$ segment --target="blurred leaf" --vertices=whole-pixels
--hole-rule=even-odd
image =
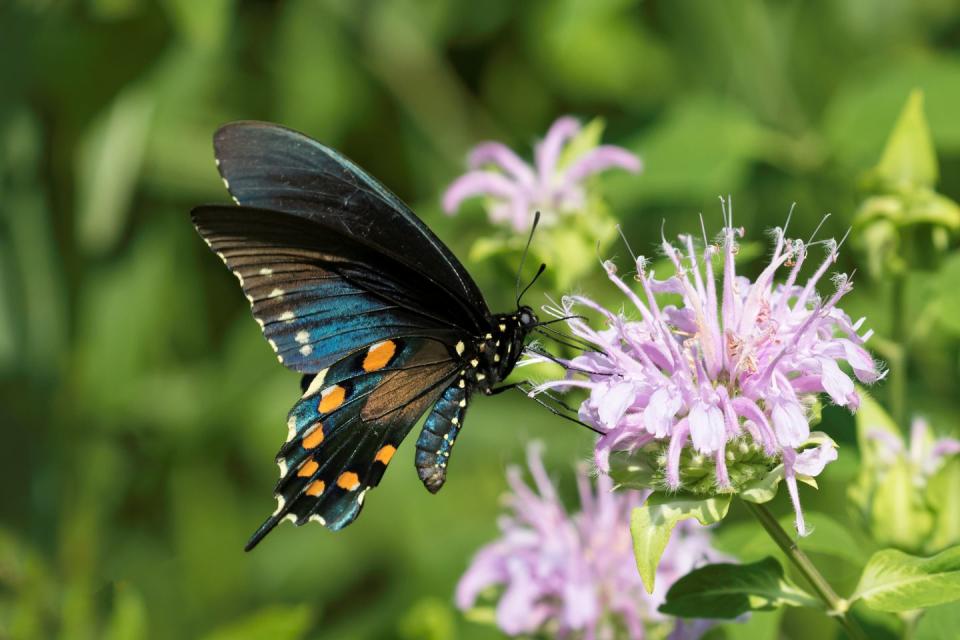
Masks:
[[[722,625],[724,636],[727,640],[780,640],[779,630],[782,618],[782,608],[767,612],[761,611],[752,612],[747,620],[730,622]]]
[[[935,145],[940,148],[954,150],[960,148],[960,121],[956,117],[956,105],[960,103],[960,83],[954,82],[960,71],[960,59],[954,55],[933,55],[889,57],[868,64],[879,64],[883,73],[874,73],[866,68],[837,87],[837,94],[828,105],[825,117],[824,131],[834,152],[845,166],[860,168],[870,165],[881,152],[891,126],[903,109],[904,98],[917,88],[923,92],[927,122]]]
[[[920,501],[920,496],[914,484],[913,471],[906,460],[899,459],[891,465],[886,467],[876,480],[876,487],[871,506],[871,534],[881,543],[908,549],[920,549],[930,534],[933,523],[932,515]]]
[[[887,142],[879,163],[873,170],[874,175],[889,188],[901,190],[933,187],[938,179],[938,171],[937,160],[923,108],[923,92],[915,89],[910,95]]]
[[[115,592],[113,609],[103,636],[103,640],[139,640],[148,636],[148,630],[146,608],[142,596],[128,583],[115,584]]]
[[[955,636],[960,626],[960,606],[954,604],[944,604],[929,608],[922,615],[911,637],[912,640],[941,640]]]
[[[642,177],[614,175],[608,178],[613,196],[631,201],[665,200],[680,203],[699,202],[739,188],[744,183],[750,162],[761,155],[766,142],[764,132],[752,117],[734,103],[709,96],[690,96],[677,103],[642,137],[625,146],[643,158],[645,171]]]
[[[88,129],[78,150],[76,161],[77,187],[77,232],[80,245],[91,253],[99,253],[112,248],[122,232],[129,214],[143,159],[153,106],[152,94],[146,89],[130,89],[119,95],[107,111]]]
[[[190,0],[164,0],[164,4],[174,23],[185,39],[194,44],[206,48],[214,48],[220,46],[230,25],[230,21],[234,10],[234,0],[205,0],[201,3]]]
[[[957,285],[960,281],[960,253],[955,253],[945,260],[935,278],[937,301],[936,311],[940,324],[954,335],[960,336],[960,295],[957,295]]]
[[[730,619],[735,618],[749,611],[765,611],[790,606],[821,608],[822,603],[787,579],[779,562],[773,558],[768,557],[758,562],[750,564],[710,564],[694,570],[676,581],[668,590],[664,604],[659,607],[660,612],[686,618],[707,618]]]
[[[883,611],[900,612],[937,605],[960,599],[960,545],[946,550],[930,558],[912,556],[893,549],[881,550],[873,555],[865,568],[851,601],[862,600],[871,608]]]
[[[796,542],[805,552],[825,555],[845,560],[857,567],[862,567],[867,559],[867,551],[859,540],[855,539],[844,526],[825,513],[807,510],[803,514],[811,533]],[[714,535],[714,545],[720,550],[746,562],[754,561],[767,556],[774,556],[781,552],[779,548],[762,529],[758,528],[754,522],[746,522],[722,527]],[[794,516],[790,515],[779,518],[780,527],[788,531],[794,527]]]
[[[936,552],[949,546],[960,544],[960,485],[960,456],[952,456],[928,481],[926,491],[927,502],[932,506],[934,513],[934,521],[931,534],[924,548],[929,552]]]
[[[433,598],[427,598],[416,602],[399,622],[399,637],[409,640],[452,640],[456,637],[455,630],[455,618],[452,606],[446,602]]]
[[[780,482],[784,479],[784,469],[782,463],[770,471],[761,479],[755,481],[749,485],[739,494],[741,498],[747,501],[760,504],[770,501],[776,496]]]
[[[305,636],[312,623],[312,613],[309,605],[272,605],[261,609],[234,622],[219,628],[204,636],[202,640],[260,640],[269,638],[271,640],[297,640]]]
[[[682,520],[694,518],[702,525],[709,525],[720,521],[725,517],[731,500],[729,495],[706,498],[680,494],[668,495],[657,492],[650,495],[643,504],[632,511],[630,525],[637,565],[641,578],[648,593],[653,593],[656,570],[675,525]]]

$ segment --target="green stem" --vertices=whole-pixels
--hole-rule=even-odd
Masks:
[[[906,423],[907,381],[906,321],[905,314],[906,279],[904,275],[896,275],[893,279],[891,297],[891,339],[893,343],[894,350],[889,362],[890,369],[889,383],[891,412],[895,422],[903,428]]]
[[[852,640],[868,640],[866,636],[849,613],[849,602],[840,598],[802,550],[798,546],[796,542],[779,524],[776,519],[764,505],[745,501],[743,502],[760,523],[771,538],[780,548],[809,583],[818,597],[824,602],[830,615],[836,618]]]

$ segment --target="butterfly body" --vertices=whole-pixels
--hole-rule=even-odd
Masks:
[[[303,373],[302,394],[287,416],[288,435],[276,458],[282,474],[274,492],[279,505],[248,542],[249,550],[285,518],[299,525],[314,520],[335,531],[351,523],[359,514],[366,492],[377,485],[405,436],[421,416],[428,415],[416,444],[415,463],[422,482],[433,493],[443,486],[452,448],[463,425],[466,410],[473,394],[493,395],[513,369],[537,320],[529,306],[506,314],[491,314],[478,288],[458,260],[398,198],[342,155],[296,132],[269,123],[245,122],[228,124],[215,134],[216,163],[237,206],[204,206],[193,209],[193,222],[205,241],[237,277],[268,342],[284,366]]]

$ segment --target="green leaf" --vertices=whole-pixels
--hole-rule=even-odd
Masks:
[[[865,569],[851,601],[863,600],[866,605],[874,609],[891,612],[899,612],[934,606],[960,599],[960,546],[956,546],[929,558],[916,557],[893,549],[881,550],[872,556]]]
[[[811,533],[797,542],[803,551],[845,560],[859,568],[867,562],[867,553],[862,543],[849,533],[848,528],[825,513],[814,511],[805,511],[804,516]],[[726,525],[713,535],[714,547],[745,562],[753,561],[768,556],[776,556],[780,552],[779,548],[763,530],[758,528],[754,522],[743,522],[732,526]],[[794,515],[788,515],[778,519],[781,526],[789,532],[794,526]]]
[[[953,457],[942,466],[928,481],[926,492],[927,502],[934,509],[934,521],[931,533],[926,544],[926,549],[930,552],[936,552],[949,546],[960,544],[960,493],[957,489],[960,485],[960,457]]]
[[[943,604],[929,609],[924,612],[918,623],[912,636],[913,640],[941,640],[955,636],[960,626],[960,608],[954,604]]]
[[[960,296],[956,295],[957,282],[960,282],[960,254],[954,254],[945,261],[936,277],[937,307],[939,322],[955,335],[960,335]]]
[[[729,495],[706,498],[684,495],[667,495],[659,493],[652,493],[643,505],[634,509],[631,515],[631,530],[634,546],[635,557],[642,581],[649,594],[653,592],[657,566],[670,538],[673,529],[679,521],[695,517],[702,525],[713,524],[723,519],[726,515],[731,499]]]
[[[131,585],[127,583],[120,583],[115,586],[115,593],[114,606],[103,637],[107,640],[138,640],[147,636],[148,627],[146,613],[146,608],[141,594]]]
[[[934,186],[938,178],[938,168],[936,156],[923,108],[923,92],[915,89],[910,95],[887,142],[879,163],[874,170],[875,175],[883,181],[887,187],[906,190]]]
[[[761,504],[770,501],[776,496],[780,482],[784,479],[784,466],[780,464],[770,471],[764,477],[757,480],[750,484],[740,493],[740,497],[747,501]]]
[[[924,540],[929,537],[933,524],[932,515],[923,503],[921,495],[914,483],[914,471],[910,462],[903,458],[899,458],[886,468],[876,479],[876,487],[871,504],[869,525],[874,538],[882,543],[909,549],[921,549]]]
[[[822,607],[821,602],[788,580],[779,562],[773,558],[768,557],[758,562],[744,565],[723,563],[706,565],[682,577],[672,585],[667,594],[665,603],[659,608],[660,612],[684,618],[707,618],[732,619],[750,611],[767,611],[786,606],[796,606],[818,608]]]
[[[131,206],[144,157],[155,100],[149,90],[137,88],[122,92],[106,112],[85,134],[76,158],[77,185],[77,232],[81,246],[88,251],[97,253],[111,249],[123,231]]]
[[[312,614],[309,605],[276,605],[266,607],[239,620],[222,627],[205,636],[203,640],[257,640],[263,638],[269,638],[277,640],[295,640],[304,637],[311,623]]]

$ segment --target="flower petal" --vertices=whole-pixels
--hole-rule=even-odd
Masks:
[[[566,182],[578,182],[591,175],[617,166],[633,173],[639,173],[642,169],[642,163],[636,155],[625,149],[614,145],[602,145],[591,150],[580,157],[566,170],[564,178]]]
[[[714,405],[709,405],[701,401],[696,403],[690,411],[689,418],[691,438],[694,448],[701,453],[712,453],[720,448],[726,440],[726,429],[724,424],[722,411]]]
[[[489,171],[471,171],[456,179],[448,188],[443,196],[442,204],[444,211],[448,214],[453,214],[464,200],[474,196],[487,195],[499,198],[510,199],[515,197],[518,192],[517,188],[508,178],[501,174]]]
[[[777,439],[781,446],[793,448],[801,445],[809,436],[810,431],[808,423],[801,406],[796,402],[781,400],[774,403],[771,416]]]
[[[566,142],[580,131],[580,124],[574,117],[565,116],[557,119],[551,126],[544,138],[536,147],[535,152],[536,166],[541,183],[548,185],[556,171],[562,147]]]
[[[468,162],[472,169],[482,169],[484,165],[491,164],[497,165],[517,180],[525,184],[532,185],[535,181],[535,175],[531,167],[506,145],[496,142],[486,142],[477,146],[471,151]]]

